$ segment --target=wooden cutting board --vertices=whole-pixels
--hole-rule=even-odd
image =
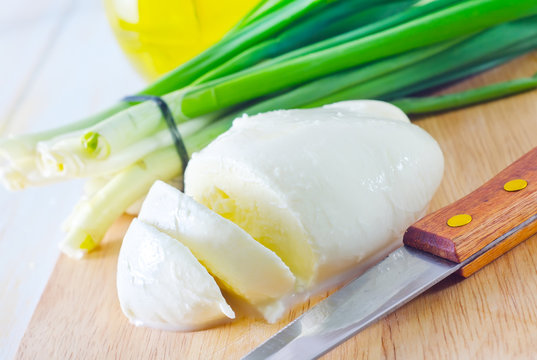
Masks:
[[[537,351],[537,240],[533,237],[467,280],[451,277],[402,308],[362,332],[327,355],[325,359],[420,359],[475,359],[536,358]],[[120,312],[115,286],[115,269],[122,236],[131,219],[123,216],[110,230],[100,250],[79,261],[62,256],[58,262],[21,343],[17,356],[21,359],[232,359],[239,358],[276,332],[301,313],[323,298],[325,294],[295,308],[280,322],[270,325],[258,320],[243,318],[224,326],[193,333],[172,333],[133,327]],[[444,151],[446,163],[444,179],[430,206],[434,210],[455,200],[476,188],[517,158],[537,145],[537,91],[488,104],[420,119],[415,122],[435,137]],[[452,87],[452,91],[534,74],[537,69],[537,52],[521,59]]]

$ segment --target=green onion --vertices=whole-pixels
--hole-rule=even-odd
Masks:
[[[100,123],[93,127],[82,136],[75,134],[40,142],[37,148],[38,160],[38,166],[43,174],[51,178],[71,177],[69,178],[100,176],[115,172],[119,169],[123,168],[152,152],[162,147],[173,145],[173,140],[166,126],[161,124],[158,117],[155,122],[155,128],[148,131],[125,133],[121,127],[106,127],[106,132],[101,129],[107,122]],[[210,114],[178,125],[179,132],[186,138],[205,127],[216,118],[219,114]],[[136,111],[133,116],[145,116],[146,112]],[[148,102],[140,105],[150,107],[156,105]],[[132,121],[133,117],[122,117],[128,121]],[[128,112],[138,109],[134,106]],[[143,130],[143,129],[130,127],[130,129]],[[148,125],[149,121],[141,123]],[[149,113],[156,115],[155,111]]]
[[[263,17],[279,9],[283,6],[287,4],[294,0],[262,0],[241,19],[226,35],[227,36],[242,29],[247,26],[258,21]]]
[[[361,83],[328,96],[319,101],[310,103],[307,107],[315,107],[327,103],[365,97],[378,98],[403,89],[414,84],[426,81],[466,66],[470,66],[477,62],[487,61],[490,53],[494,53],[502,50],[506,51],[512,46],[522,41],[537,36],[537,27],[526,26],[526,19],[521,21],[505,24],[481,33],[469,39],[454,47],[432,57],[424,60],[415,66],[407,67],[396,71],[385,76],[374,79],[366,83]]]
[[[537,3],[533,1],[511,0],[475,0],[458,4],[374,35],[313,53],[272,66],[261,64],[252,68],[187,91],[184,95],[181,106],[182,114],[192,118],[217,110],[297,85],[306,81],[338,71],[424,46],[430,45],[483,30],[489,27],[524,15],[537,13]],[[476,12],[480,15],[472,21],[468,21],[468,16]]]
[[[342,24],[334,25],[338,32],[343,28],[347,27],[345,22],[354,19],[359,23],[350,31],[330,38],[295,50],[273,59],[267,61],[266,65],[274,65],[278,63],[282,63],[291,59],[302,57],[308,54],[333,47],[377,33],[434,12],[438,10],[452,5],[463,0],[437,0],[413,6],[404,11],[392,15],[369,24],[365,26],[359,26],[364,21],[363,14],[354,14],[349,18],[343,19]],[[373,12],[370,16],[380,16],[374,12],[379,10],[372,7],[369,11]],[[393,6],[398,2],[390,4],[383,4],[384,6],[389,5]],[[332,31],[330,27],[322,31]]]
[[[173,146],[161,149],[134,163],[111,179],[99,190],[89,198],[81,200],[76,206],[74,211],[64,229],[67,234],[60,246],[63,252],[72,257],[79,258],[98,245],[113,222],[134,202],[146,194],[152,184],[159,179],[170,179],[179,175],[181,167],[179,158]]]
[[[170,145],[161,148],[134,162],[129,166],[108,179],[98,178],[98,182],[104,185],[99,189],[92,189],[76,206],[63,227],[67,234],[60,246],[63,252],[72,257],[78,258],[94,248],[100,243],[107,230],[120,215],[132,204],[145,195],[156,180],[168,181],[181,175],[182,164],[174,146]],[[214,123],[191,136],[186,137],[185,146],[192,152],[199,151],[210,143],[219,135],[228,129],[231,124],[230,119]]]
[[[369,65],[345,71],[316,80],[272,98],[263,101],[248,108],[244,112],[251,115],[275,109],[287,109],[304,106],[318,100],[323,99],[331,94],[349,87],[369,81],[410,65],[432,56],[455,45],[457,41],[452,41],[416,50],[379,61]]]
[[[199,84],[223,77],[241,70],[258,63],[263,60],[278,56],[294,49],[305,45],[316,39],[322,39],[326,36],[330,36],[337,35],[346,30],[349,25],[343,21],[349,16],[362,15],[362,10],[387,0],[347,0],[336,2],[332,7],[307,18],[278,35],[250,48],[236,56],[220,66],[198,78],[193,84]],[[367,20],[372,21],[376,20],[370,15],[377,15],[367,12]],[[408,2],[401,2],[406,8],[415,1]],[[398,5],[397,9],[401,9],[401,3],[390,4],[391,5]],[[324,35],[325,30],[329,30],[329,34]],[[353,23],[358,23],[355,17]],[[383,11],[381,15],[386,15]],[[342,23],[342,27],[337,25]]]
[[[530,12],[537,12],[537,4],[530,1],[490,1],[480,0],[458,4],[385,31],[298,58],[267,67],[263,64],[227,77],[194,87],[173,92],[165,96],[174,114],[180,122],[218,110],[227,108],[255,98],[328,73],[343,70],[353,65],[358,65],[422,46],[437,43],[444,39],[450,39],[466,35],[485,27]],[[156,112],[156,107],[148,104],[140,104],[97,125],[98,129],[90,129],[101,134],[99,148],[105,152],[124,148],[129,144],[153,133],[162,123],[160,113]],[[479,9],[480,15],[476,21],[466,21],[468,14]],[[338,99],[347,98],[357,92],[348,89],[347,93],[333,97]],[[451,29],[454,24],[460,24],[455,30]],[[376,84],[368,88],[379,88]],[[368,97],[379,95],[374,93]]]
[[[190,153],[200,150],[229,128],[237,116],[279,109],[318,106],[337,101],[364,98],[389,99],[409,112],[442,111],[528,90],[536,86],[534,77],[435,98],[402,98],[480,72],[508,61],[537,47],[537,2],[533,0],[400,0],[263,0],[217,44],[137,93],[161,96],[168,104]],[[7,188],[16,189],[77,177],[90,178],[86,197],[75,209],[67,224],[67,236],[61,247],[70,255],[79,255],[95,247],[114,220],[134,202],[146,193],[155,179],[168,180],[181,174],[181,162],[172,145],[172,140],[158,107],[150,102],[133,105],[122,102],[99,114],[64,127],[44,132],[0,140],[0,175]]]
[[[128,107],[120,103],[110,109],[76,122],[53,129],[34,134],[28,134],[10,138],[0,139],[0,179],[6,188],[13,190],[19,190],[29,186],[36,186],[50,183],[56,181],[43,174],[38,170],[38,163],[37,144],[61,135],[78,131],[85,129]]]
[[[537,74],[532,77],[519,79],[486,86],[453,94],[439,96],[420,98],[407,98],[394,101],[392,103],[400,108],[408,114],[418,114],[442,111],[449,109],[454,109],[476,104],[532,90],[537,88]]]
[[[414,94],[453,82],[482,72],[503,64],[530,51],[535,49],[537,46],[537,39],[525,42],[517,46],[511,47],[500,57],[493,57],[489,59],[483,59],[483,61],[473,65],[451,71],[439,76],[436,76],[427,81],[416,84],[380,97],[381,100],[390,101]]]
[[[377,5],[359,12],[351,12],[346,16],[322,28],[313,40],[320,41],[329,38],[338,42],[342,42],[344,38],[351,36],[355,38],[362,37],[367,33],[373,33],[397,24],[404,22],[404,18],[410,21],[409,14],[414,18],[417,17],[417,14],[431,11],[430,4],[438,5],[430,2],[428,6],[420,5],[415,4],[420,0],[409,0],[405,1],[395,1]],[[344,36],[336,38],[339,34],[345,34]],[[322,47],[326,48],[327,41]],[[310,47],[310,52],[313,47]]]

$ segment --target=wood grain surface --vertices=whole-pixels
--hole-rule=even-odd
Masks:
[[[534,148],[496,175],[486,183],[459,200],[425,216],[408,228],[403,239],[404,244],[417,248],[455,262],[459,263],[467,259],[500,237],[504,237],[503,241],[492,249],[483,254],[460,270],[460,274],[466,278],[537,232],[537,222],[535,218],[537,211],[537,148]],[[510,181],[518,179],[526,181],[527,186],[519,191],[504,191],[504,185]],[[462,214],[471,216],[470,222],[461,226],[448,226],[448,219]]]
[[[373,325],[325,356],[326,359],[530,359],[536,357],[537,329],[537,243],[534,236],[464,281],[457,277],[449,278],[410,303]],[[116,258],[128,219],[122,217],[109,233],[101,249],[82,261],[60,258],[20,346],[17,357],[24,359],[236,359],[258,345],[324,296],[320,296],[295,308],[280,322],[270,325],[259,320],[244,318],[224,326],[194,333],[172,333],[132,327],[121,313],[116,295],[115,282]],[[431,211],[438,209],[474,190],[512,162],[537,145],[537,91],[488,104],[415,120],[436,138],[444,151],[446,163],[444,179],[431,204]],[[513,78],[532,75],[537,69],[537,54],[533,53],[512,63],[451,87],[448,92]]]

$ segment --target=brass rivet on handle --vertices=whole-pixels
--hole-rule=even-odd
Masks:
[[[472,216],[467,214],[458,214],[453,216],[447,221],[447,225],[451,227],[458,227],[463,226],[471,222],[472,220]]]
[[[520,179],[514,179],[504,184],[504,190],[511,192],[513,192],[521,190],[527,187],[528,184],[526,180]]]

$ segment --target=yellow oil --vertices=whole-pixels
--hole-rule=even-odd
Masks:
[[[109,20],[120,45],[138,71],[148,80],[152,80],[185,62],[219,40],[230,29],[256,4],[259,0],[236,0],[232,1],[210,0],[105,0],[106,9]]]

